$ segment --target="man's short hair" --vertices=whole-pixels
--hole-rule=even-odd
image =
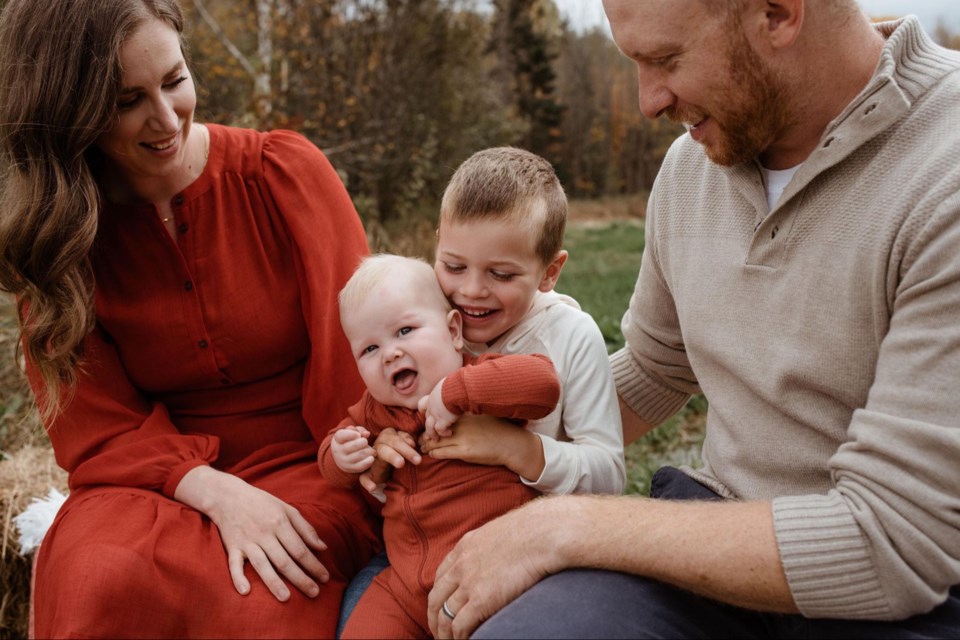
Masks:
[[[567,198],[551,164],[543,158],[526,150],[512,147],[495,147],[476,152],[459,166],[445,189],[441,205],[440,222],[448,221],[452,223],[494,219],[499,219],[530,227],[537,235],[535,250],[545,265],[550,263],[562,248],[567,212]]]

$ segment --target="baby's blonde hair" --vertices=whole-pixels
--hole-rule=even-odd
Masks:
[[[412,302],[421,305],[436,303],[445,312],[449,311],[452,307],[444,295],[432,266],[420,258],[381,253],[365,257],[338,295],[342,318],[344,312],[354,309],[359,304],[367,300],[374,290],[384,279],[386,275],[402,270],[407,270],[410,279],[422,284],[429,295]]]

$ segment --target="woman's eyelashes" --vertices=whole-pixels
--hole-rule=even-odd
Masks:
[[[118,101],[117,106],[118,110],[127,110],[134,107],[143,99],[143,93],[138,93],[133,95],[125,97]],[[162,85],[162,88],[169,90],[177,87],[187,80],[188,76],[181,76],[173,81]]]

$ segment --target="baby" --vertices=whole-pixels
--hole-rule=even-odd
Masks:
[[[423,434],[450,434],[449,426],[463,413],[486,414],[522,422],[544,417],[554,410],[560,395],[559,382],[549,359],[542,355],[512,355],[492,354],[476,357],[463,353],[462,315],[450,306],[430,265],[420,260],[389,255],[367,257],[340,294],[341,322],[367,390],[361,400],[349,409],[349,417],[326,436],[317,455],[323,475],[335,486],[358,486],[361,474],[372,466],[376,455],[369,442],[390,428],[414,437]],[[397,467],[385,483],[384,540],[392,565],[379,574],[360,599],[343,632],[342,638],[429,636],[426,599],[439,563],[465,533],[539,495],[508,468],[424,457],[419,464]]]

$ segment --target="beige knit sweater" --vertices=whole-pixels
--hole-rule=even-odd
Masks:
[[[702,391],[710,402],[702,469],[687,471],[725,496],[741,499],[773,499],[776,536],[790,588],[800,611],[810,617],[897,619],[932,609],[960,579],[960,54],[934,45],[914,18],[878,26],[888,40],[878,67],[867,87],[827,128],[820,143],[787,186],[777,206],[769,211],[758,167],[754,163],[726,169],[708,161],[700,145],[683,135],[669,151],[650,198],[646,230],[647,242],[636,290],[622,324],[628,347],[610,356],[619,393],[640,415],[656,425],[679,409],[691,393]]]

